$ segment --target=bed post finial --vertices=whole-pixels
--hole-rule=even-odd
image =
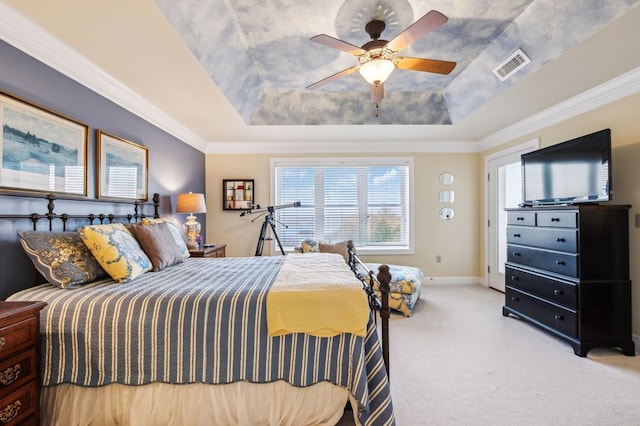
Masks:
[[[46,217],[48,218],[49,224],[49,231],[52,231],[53,227],[52,223],[55,216],[54,211],[54,201],[57,197],[53,194],[51,193],[46,196],[48,200],[47,208],[48,210]]]
[[[391,275],[388,265],[384,264],[379,266],[377,276],[379,283],[380,296],[382,305],[379,311],[381,322],[383,345],[383,357],[388,375],[390,374],[389,367],[390,369],[389,360],[389,320],[390,316],[389,299]]]
[[[352,270],[354,269],[355,262],[354,255],[354,248],[355,248],[352,240],[348,240],[347,245],[349,261],[348,262]]]
[[[154,214],[154,218],[158,218],[160,217],[159,210],[160,199],[160,195],[159,193],[155,193],[153,194]]]

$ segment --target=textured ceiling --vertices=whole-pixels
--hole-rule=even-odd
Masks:
[[[245,122],[251,125],[272,125],[427,124],[446,125],[459,121],[475,109],[628,11],[634,1],[623,0],[568,2],[541,0],[443,0],[421,1],[394,0],[264,1],[248,0],[154,0],[157,6]],[[314,91],[304,90],[308,85],[358,63],[353,55],[310,42],[309,37],[323,33],[358,46],[370,40],[363,27],[373,19],[384,20],[388,25],[380,38],[390,40],[431,9],[438,10],[449,18],[448,22],[401,52],[401,55],[453,61],[458,65],[448,76],[397,69],[385,83],[386,98],[380,103],[380,114],[376,117],[374,104],[369,101],[369,86],[357,72]],[[531,63],[504,83],[490,72],[519,47],[532,59]]]
[[[483,149],[519,137],[598,105],[640,91],[640,0],[510,0],[387,0],[305,1],[283,0],[119,0],[107,2],[87,1],[0,0],[0,38],[205,152],[387,152],[458,151]],[[449,77],[396,69],[385,85],[385,96],[376,119],[365,80],[356,73],[311,92],[304,87],[357,63],[354,56],[310,42],[309,37],[323,33],[360,46],[369,40],[363,26],[372,18],[384,18],[388,25],[382,37],[390,39],[430,10],[439,10],[450,21],[402,51],[402,55],[454,61],[459,64]],[[533,61],[506,82],[500,82],[491,71],[518,47]]]

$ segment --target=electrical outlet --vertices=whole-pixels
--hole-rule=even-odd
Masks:
[[[436,263],[441,263],[442,260],[440,255],[436,255]]]
[[[640,213],[636,213],[635,216],[635,227],[636,227],[640,228]]]

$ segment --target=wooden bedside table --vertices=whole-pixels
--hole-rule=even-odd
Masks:
[[[190,256],[193,257],[200,257],[211,258],[226,257],[226,244],[222,244],[218,245],[213,246],[215,247],[210,247],[198,250],[189,250]]]
[[[39,365],[39,344],[40,340],[39,325],[39,311],[47,305],[43,302],[1,302],[0,304],[0,420],[4,424],[16,424],[40,425],[40,415],[39,398],[40,392]]]

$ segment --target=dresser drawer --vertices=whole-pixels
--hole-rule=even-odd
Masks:
[[[13,390],[32,380],[36,380],[37,366],[37,358],[35,348],[22,352],[12,357],[6,358],[0,361],[0,398],[4,397]]]
[[[575,253],[577,252],[577,230],[565,229],[543,228],[515,227],[509,227],[507,230],[507,242],[510,243],[537,247],[560,251]]]
[[[574,228],[577,228],[577,212],[563,212],[554,211],[550,212],[537,212],[537,226],[542,227]]]
[[[0,425],[15,425],[22,424],[22,422],[37,412],[39,400],[39,390],[36,382],[31,382],[5,398],[0,399]]]
[[[510,212],[507,212],[507,225],[533,226],[536,226],[536,213],[532,211],[531,212],[514,211]]]
[[[505,295],[506,305],[517,312],[535,321],[571,337],[578,338],[577,314],[572,311],[518,291],[510,287],[506,287]]]
[[[3,358],[19,351],[27,347],[36,343],[38,338],[38,324],[35,318],[31,318],[26,320],[20,321],[5,327],[0,328],[0,357]]]
[[[576,284],[565,282],[541,275],[523,271],[518,269],[507,266],[505,271],[506,281],[506,285],[518,290],[537,296],[549,301],[566,307],[573,310],[578,310],[578,293]]]
[[[518,245],[507,244],[507,258],[508,262],[515,263],[540,269],[572,277],[578,277],[578,254],[565,253],[554,251],[548,251],[541,249],[532,248]]]

